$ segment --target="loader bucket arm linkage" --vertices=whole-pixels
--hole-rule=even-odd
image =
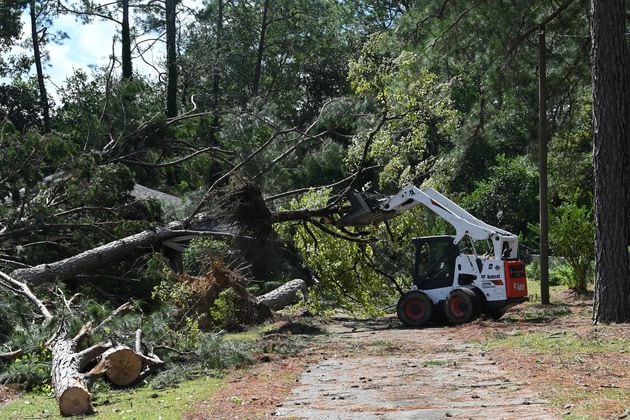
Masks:
[[[516,258],[518,251],[518,237],[511,233],[488,224],[478,219],[449,199],[432,188],[419,189],[411,185],[404,188],[395,195],[388,197],[373,193],[363,193],[356,191],[348,192],[348,198],[351,204],[351,210],[337,222],[337,226],[363,226],[379,223],[397,216],[405,211],[422,204],[453,226],[456,231],[454,243],[459,243],[466,234],[473,240],[492,240],[495,255],[510,258]]]

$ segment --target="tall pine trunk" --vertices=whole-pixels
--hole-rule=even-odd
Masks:
[[[222,54],[223,17],[224,4],[222,0],[217,0],[218,4],[218,11],[216,25],[216,30],[215,59],[213,71],[213,85],[212,89],[213,101],[212,108],[213,106],[213,130],[218,129],[219,122],[220,90],[220,72],[219,65]]]
[[[591,6],[592,18],[591,34],[592,44],[592,77],[593,99],[594,142],[595,209],[596,231],[595,249],[596,253],[596,282],[593,315],[593,323],[630,322],[630,254],[628,248],[630,244],[630,209],[629,205],[630,181],[630,150],[627,101],[628,87],[625,75],[626,62],[624,33],[625,11],[623,0],[592,0]]]
[[[131,80],[133,76],[131,49],[131,40],[129,18],[129,0],[122,0],[122,23],[121,28],[122,50],[122,80]]]
[[[33,55],[36,68],[36,73],[39,92],[39,99],[44,121],[44,132],[46,133],[50,132],[50,110],[45,83],[40,48],[40,39],[38,31],[37,22],[36,0],[30,0],[30,10],[31,32],[33,47]]]
[[[165,0],[166,34],[167,58],[167,87],[166,110],[166,117],[177,117],[177,81],[178,77],[177,72],[176,35],[176,0]]]
[[[265,0],[263,6],[261,28],[256,61],[255,65],[255,69],[254,78],[252,85],[252,96],[257,96],[259,92],[260,82],[262,74],[262,66],[264,55],[265,46],[266,38],[266,32],[268,24],[269,0]]]

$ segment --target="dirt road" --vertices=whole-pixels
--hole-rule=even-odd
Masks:
[[[364,321],[358,322],[342,318],[333,318],[325,327],[330,334],[305,354],[305,360],[310,361],[283,402],[279,403],[274,415],[287,418],[328,419],[396,419],[413,418],[430,419],[461,418],[524,419],[551,419],[556,417],[544,408],[544,402],[525,383],[525,378],[508,375],[475,344],[466,344],[460,329],[445,327],[414,330],[400,328],[400,323],[393,318],[370,322]]]

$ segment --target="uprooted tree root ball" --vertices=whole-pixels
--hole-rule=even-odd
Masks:
[[[265,202],[260,187],[250,181],[234,178],[228,186],[215,194],[213,208],[210,212],[215,217],[229,224],[242,236],[235,239],[234,244],[240,251],[243,258],[250,266],[250,272],[258,280],[269,280],[278,278],[281,272],[286,266],[286,262],[280,254],[277,235],[273,229],[272,214]]]
[[[263,322],[273,316],[272,312],[265,304],[259,303],[249,293],[245,287],[247,279],[237,271],[229,268],[219,261],[212,261],[211,270],[204,276],[195,276],[183,275],[179,278],[187,285],[191,293],[187,308],[180,308],[179,320],[191,315],[197,319],[200,328],[207,329],[218,327],[234,329],[244,324],[254,324]]]
[[[271,213],[266,204],[259,186],[251,182],[239,179],[234,179],[229,186],[222,190],[217,196],[217,207],[216,212],[226,218],[226,220],[237,227],[241,234],[248,235],[260,240],[264,240],[272,237],[273,233],[271,218]]]

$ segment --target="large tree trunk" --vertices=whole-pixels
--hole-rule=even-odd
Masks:
[[[222,56],[223,17],[224,5],[224,0],[217,0],[218,4],[218,8],[216,26],[215,58],[213,72],[213,85],[212,90],[213,100],[212,107],[213,117],[211,131],[212,140],[210,144],[214,144],[216,135],[220,122],[220,68],[219,68]]]
[[[56,280],[62,280],[97,269],[106,265],[123,259],[141,248],[155,246],[168,239],[183,235],[178,231],[163,228],[155,230],[146,231],[108,243],[93,249],[85,251],[75,256],[49,264],[42,264],[29,268],[15,270],[9,275],[14,279],[25,283],[36,284]]]
[[[56,340],[51,347],[52,353],[52,382],[59,407],[61,415],[66,416],[85,414],[94,412],[91,403],[91,395],[84,377],[79,371],[79,359],[76,353],[76,343],[68,339]]]
[[[262,73],[262,66],[264,54],[266,38],[266,34],[268,23],[268,19],[269,7],[270,3],[269,0],[265,0],[263,6],[261,28],[258,46],[257,56],[255,65],[255,69],[254,78],[252,84],[252,96],[257,96],[259,92],[260,82],[261,77]]]
[[[36,8],[37,4],[37,0],[30,0],[30,10],[31,32],[33,48],[33,55],[36,68],[36,73],[39,92],[39,99],[44,121],[44,132],[46,133],[50,132],[51,127],[49,114],[50,110],[45,84],[40,47],[40,38],[37,25],[37,12]]]
[[[190,224],[191,230],[181,230],[181,224],[173,223],[169,228],[163,227],[145,231],[117,240],[83,252],[71,257],[51,263],[43,264],[28,268],[17,269],[10,273],[10,277],[20,282],[32,285],[58,280],[64,280],[99,269],[107,265],[127,258],[143,248],[158,247],[164,242],[170,239],[185,236],[210,236],[218,239],[237,238],[252,240],[256,238],[241,236],[226,232],[218,232],[208,231],[209,224],[207,217],[199,217]],[[339,209],[322,208],[285,211],[270,214],[270,223],[277,223],[290,221],[305,220],[315,217],[326,218],[338,213]]]
[[[122,61],[122,80],[131,80],[133,76],[131,48],[131,40],[129,18],[129,0],[122,0],[122,16],[121,35],[122,51],[121,55]]]
[[[167,60],[167,87],[166,110],[166,116],[170,118],[177,116],[177,65],[176,42],[176,0],[165,0],[166,34]]]
[[[630,322],[630,260],[628,247],[630,243],[630,209],[628,204],[630,192],[630,150],[627,101],[628,88],[624,71],[626,67],[624,29],[626,16],[623,1],[592,0],[592,24],[591,28],[592,50],[592,71],[594,138],[595,211],[596,229],[596,286],[593,315],[593,322]]]
[[[139,354],[127,346],[121,345],[110,349],[103,354],[99,363],[90,371],[96,374],[104,373],[108,380],[114,384],[120,386],[126,386],[131,384],[137,380],[141,372],[143,363],[143,357]]]

